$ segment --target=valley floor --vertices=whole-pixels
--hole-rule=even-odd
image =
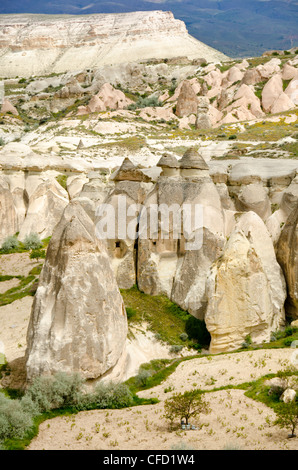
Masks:
[[[244,390],[236,389],[214,391],[206,394],[211,410],[210,414],[202,415],[191,422],[198,429],[185,431],[179,428],[171,431],[163,415],[164,411],[163,400],[169,397],[170,393],[163,392],[170,383],[175,391],[184,391],[190,385],[199,384],[200,380],[211,383],[218,367],[226,368],[226,373],[220,374],[227,377],[225,383],[234,382],[231,378],[231,374],[235,374],[235,364],[238,358],[242,373],[237,379],[244,381],[252,375],[259,376],[264,375],[268,369],[260,366],[262,361],[267,362],[272,372],[278,372],[290,359],[291,350],[258,351],[220,356],[213,356],[206,366],[207,359],[190,360],[183,364],[188,371],[188,377],[181,375],[178,369],[166,382],[157,387],[139,394],[143,396],[158,396],[161,400],[157,405],[145,405],[119,410],[101,410],[85,411],[71,416],[57,417],[44,422],[40,426],[38,436],[29,444],[28,450],[170,450],[222,450],[226,449],[253,450],[297,450],[297,439],[287,439],[287,430],[282,430],[272,424],[275,418],[275,412],[265,405],[247,397]],[[180,385],[184,380],[185,386]]]

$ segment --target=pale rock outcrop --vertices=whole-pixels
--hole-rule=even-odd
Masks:
[[[222,85],[225,86],[229,86],[229,85],[242,80],[244,76],[243,72],[238,68],[239,67],[234,66],[229,69],[227,74],[225,78],[222,82]]]
[[[0,245],[2,244],[6,237],[13,235],[18,231],[18,223],[17,212],[15,206],[13,197],[10,191],[8,183],[1,178],[0,183]]]
[[[90,171],[87,175],[87,181],[83,185],[82,190],[77,194],[73,200],[79,201],[84,208],[90,218],[94,221],[96,220],[96,215],[97,207],[102,203],[109,193],[114,187],[113,181],[106,181],[106,177],[102,175],[100,171]]]
[[[292,180],[291,184],[278,193],[277,192],[278,198],[276,198],[276,203],[278,208],[273,213],[266,221],[266,225],[269,231],[272,238],[274,244],[276,244],[280,236],[283,227],[291,213],[298,205],[298,175]]]
[[[230,87],[228,88],[223,88],[220,92],[217,98],[217,106],[218,110],[222,110],[221,111],[228,106],[228,104],[232,102],[234,98],[234,95],[235,91],[234,87]]]
[[[262,81],[262,78],[260,73],[257,69],[253,68],[252,69],[248,69],[244,74],[242,81],[243,84],[250,85],[254,85]]]
[[[5,98],[0,109],[0,114],[5,114],[10,113],[14,115],[18,115],[19,114],[15,106],[12,105],[9,100]]]
[[[295,105],[288,95],[284,92],[283,92],[274,103],[271,108],[271,110],[270,110],[272,114],[278,113],[292,109],[296,106]]]
[[[145,107],[140,110],[139,116],[146,121],[151,122],[149,121],[156,120],[160,120],[162,119],[166,121],[175,120],[173,121],[178,121],[178,120],[177,116],[173,113],[172,108],[160,107]]]
[[[196,114],[197,112],[198,101],[196,93],[194,91],[192,86],[190,82],[186,80],[183,82],[178,98],[176,106],[176,116],[181,117],[186,116],[190,114]]]
[[[224,240],[224,223],[220,197],[216,187],[209,175],[208,166],[200,154],[191,147],[178,162],[172,155],[164,155],[158,164],[162,168],[162,172],[155,186],[144,202],[145,208],[164,205],[170,215],[166,222],[160,219],[156,227],[156,231],[139,240],[138,247],[138,287],[146,293],[153,295],[164,294],[195,316],[203,319],[206,305],[205,287],[206,275],[213,261],[220,255]],[[188,216],[188,224],[181,225],[181,220]]]
[[[254,212],[236,215],[236,224],[226,244],[223,254],[211,267],[206,284],[206,295],[208,299],[208,304],[205,319],[207,328],[211,335],[210,352],[221,352],[240,348],[248,334],[255,342],[269,341],[272,332],[281,328],[284,324],[284,302],[286,295],[285,283],[280,267],[277,263],[272,242],[263,222]]]
[[[212,127],[212,122],[210,116],[208,115],[210,104],[210,102],[208,98],[204,96],[200,96],[202,97],[198,97],[197,114],[195,126],[198,129],[208,129]]]
[[[259,118],[265,115],[261,108],[261,104],[259,99],[255,94],[253,89],[249,86],[245,84],[241,84],[241,85],[236,92],[234,96],[235,103],[230,108],[236,107],[242,105],[249,110],[251,114],[258,118]],[[227,108],[228,112],[230,110]]]
[[[116,187],[107,195],[102,206],[98,206],[96,221],[96,233],[104,242],[107,248],[110,258],[112,267],[119,287],[125,289],[130,288],[137,283],[137,263],[136,259],[137,255],[136,248],[139,233],[139,216],[142,209],[142,205],[149,191],[152,190],[153,184],[150,177],[144,173],[141,169],[136,166],[126,157],[121,166],[112,177]]]
[[[59,221],[63,212],[69,201],[67,191],[54,179],[46,179],[46,180],[37,184],[36,189],[32,188],[32,192],[28,194],[28,207],[25,219],[20,229],[18,237],[22,242],[31,232],[37,233],[40,237],[42,239],[52,235],[53,229]]]
[[[292,103],[297,106],[298,104],[298,71],[296,68],[297,72],[295,78],[293,78],[285,90],[285,93],[289,98]]]
[[[275,102],[283,92],[283,88],[282,79],[280,75],[279,74],[275,74],[265,85],[262,91],[262,106],[264,110],[266,113],[270,112],[271,108]]]
[[[268,194],[268,188],[265,188],[262,184],[258,183],[251,183],[253,184],[246,185],[242,187],[238,195],[238,209],[242,211],[253,211],[260,216],[263,221],[266,221],[271,214],[271,205],[270,200]]]
[[[212,70],[204,76],[204,79],[208,86],[213,88],[217,88],[221,87],[223,78],[223,74],[221,73],[219,69],[215,69],[217,70]]]
[[[283,228],[277,244],[277,259],[283,270],[287,282],[288,298],[287,296],[286,309],[287,313],[293,317],[293,319],[298,319],[298,204],[289,216]]]
[[[294,389],[288,388],[282,393],[282,394],[280,397],[280,401],[282,401],[285,403],[290,403],[294,401],[296,397],[296,392]]]
[[[285,80],[290,80],[298,76],[298,71],[296,67],[294,67],[288,63],[285,63],[282,69],[282,79]]]
[[[105,111],[108,109],[113,110],[117,110],[126,108],[130,104],[134,102],[127,98],[124,93],[120,90],[115,89],[111,84],[105,83],[100,89],[97,95],[93,96],[89,102],[87,106],[80,106],[78,109],[78,115],[86,114],[91,113],[97,113]]]
[[[37,376],[59,372],[78,373],[86,379],[97,379],[116,365],[124,350],[127,331],[127,320],[124,305],[104,245],[96,238],[94,225],[79,203],[72,202],[66,208],[61,219],[54,232],[48,247],[46,260],[40,276],[39,282],[33,305],[27,336],[26,365],[27,379],[29,383]]]
[[[89,179],[84,175],[74,175],[68,177],[66,182],[67,186],[67,190],[69,197],[70,200],[74,198],[79,196],[83,188],[84,184],[88,183]]]
[[[283,90],[283,84],[282,79],[280,74],[275,74],[268,81],[265,85],[262,91],[262,106],[265,112],[268,113],[270,112],[275,113],[285,111],[294,107],[295,106],[293,102],[289,97]]]
[[[265,80],[270,78],[273,74],[276,74],[280,72],[280,70],[281,60],[277,58],[274,58],[264,64],[261,64],[256,67],[256,69],[259,73],[261,77],[261,80]]]

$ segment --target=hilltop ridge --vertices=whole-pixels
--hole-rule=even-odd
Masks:
[[[144,12],[86,15],[82,16],[60,15],[6,15],[0,16],[0,63],[1,75],[7,77],[40,75],[54,72],[59,73],[97,67],[104,65],[138,61],[150,58],[169,58],[177,56],[186,56],[190,59],[203,58],[209,62],[216,62],[227,59],[224,54],[206,45],[189,35],[185,25],[182,21],[175,19],[171,12],[158,11]]]

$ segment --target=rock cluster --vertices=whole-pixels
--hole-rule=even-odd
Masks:
[[[126,161],[116,174],[122,177],[105,201],[115,207],[119,204],[119,197],[126,196],[125,200],[128,205],[134,204],[136,218],[134,227],[130,226],[135,237],[110,240],[110,254],[117,279],[121,286],[128,288],[137,283],[140,289],[150,295],[164,294],[195,316],[205,321],[212,338],[211,345],[212,352],[224,351],[240,347],[246,336],[251,336],[256,342],[269,341],[272,332],[282,327],[285,319],[284,303],[286,298],[286,285],[282,270],[276,259],[273,241],[264,221],[272,213],[268,208],[268,195],[262,191],[263,185],[255,186],[248,181],[238,196],[243,209],[224,209],[223,204],[223,193],[210,176],[208,166],[200,154],[191,147],[179,161],[172,154],[164,154],[158,164],[162,171],[155,184],[136,181],[137,169]],[[151,208],[156,206],[169,208],[170,213],[167,225],[159,221],[153,232],[147,218]],[[189,231],[182,230],[180,223],[184,212],[189,208],[200,207],[200,217]],[[141,229],[141,222],[145,220],[145,236]],[[195,240],[199,241],[199,245],[187,245]],[[181,220],[174,217],[181,214]],[[128,168],[125,178],[123,171]]]

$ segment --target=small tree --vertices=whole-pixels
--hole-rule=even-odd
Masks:
[[[274,410],[277,415],[277,419],[273,423],[281,428],[287,428],[291,430],[291,434],[288,436],[292,438],[295,437],[295,430],[298,424],[298,403],[296,400],[291,402],[282,404]]]
[[[38,250],[32,250],[31,254],[30,255],[30,259],[36,259],[38,263],[39,259],[45,259],[46,255],[46,251],[41,249],[36,249]]]
[[[182,393],[178,393],[173,395],[172,397],[165,401],[164,407],[165,413],[164,417],[169,420],[172,424],[175,418],[179,418],[180,422],[184,417],[187,425],[190,419],[202,413],[206,414],[210,412],[209,404],[205,399],[201,391],[196,389]]]

